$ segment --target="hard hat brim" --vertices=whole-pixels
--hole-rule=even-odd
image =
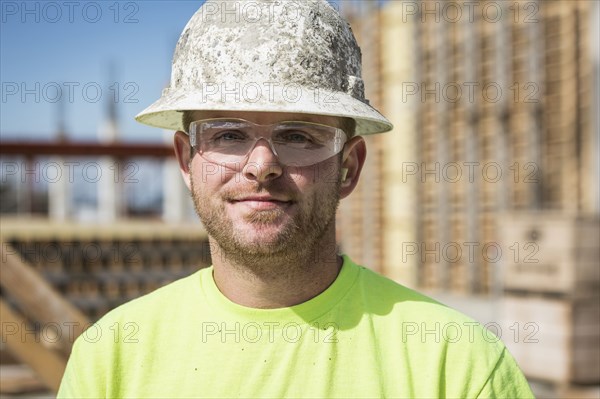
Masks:
[[[134,119],[143,124],[169,130],[183,130],[182,116],[184,111],[238,111],[296,113],[350,118],[356,121],[355,135],[366,135],[386,132],[392,130],[393,126],[384,116],[371,106],[347,94],[319,89],[308,89],[297,86],[292,89],[272,90],[268,93],[260,93],[256,96],[257,90],[251,91],[242,89],[225,91],[221,92],[213,90],[215,86],[211,86],[211,91],[203,87],[193,91],[181,89],[177,90],[165,89],[162,97],[137,115]]]

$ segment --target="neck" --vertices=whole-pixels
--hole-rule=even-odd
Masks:
[[[301,254],[296,253],[283,256],[268,256],[252,265],[239,260],[239,256],[232,257],[225,254],[215,241],[211,239],[215,283],[219,289],[227,298],[236,303],[247,307],[269,309],[293,306],[304,302],[320,294],[334,282],[342,266],[342,258],[337,254],[335,240],[335,227],[333,226],[314,249]]]

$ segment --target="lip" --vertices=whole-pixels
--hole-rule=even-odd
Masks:
[[[270,210],[290,206],[293,202],[287,199],[277,197],[269,196],[259,196],[250,196],[234,199],[230,201],[233,204],[239,204],[250,208],[254,210]]]
[[[233,202],[244,202],[248,201],[257,202],[279,202],[283,203],[290,202],[288,199],[277,197],[272,196],[268,195],[264,196],[256,195],[251,195],[253,196],[249,196],[238,198],[233,200]]]

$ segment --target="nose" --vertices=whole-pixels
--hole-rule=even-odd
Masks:
[[[278,158],[271,147],[269,142],[264,139],[259,139],[251,150],[248,156],[248,159],[243,169],[243,174],[246,179],[250,180],[254,180],[260,183],[276,179],[282,175],[283,169]]]

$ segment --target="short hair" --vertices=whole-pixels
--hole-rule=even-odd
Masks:
[[[190,125],[193,121],[192,116],[192,112],[188,111],[181,111],[182,113],[182,121],[183,131],[189,135],[190,129],[189,130]]]
[[[355,135],[356,127],[356,122],[353,118],[341,117],[341,128],[346,134],[350,138]],[[189,134],[189,126],[195,120],[191,117],[193,112],[189,111],[182,111],[182,123],[184,131]]]

